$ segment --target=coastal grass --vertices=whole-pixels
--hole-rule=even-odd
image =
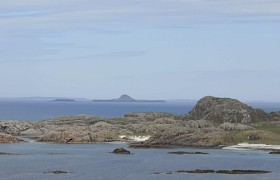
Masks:
[[[255,130],[235,131],[230,133],[233,139],[235,144],[246,142],[250,144],[264,144],[279,145],[280,143],[280,128],[279,126],[267,125],[263,125],[261,126],[255,127],[254,126]],[[254,139],[248,138],[251,136],[254,136],[259,138]]]
[[[253,126],[256,130],[260,130],[267,131],[275,133],[280,134],[280,127],[279,125],[271,124],[264,124],[257,126]]]

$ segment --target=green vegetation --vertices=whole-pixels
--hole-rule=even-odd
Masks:
[[[259,126],[253,126],[256,130],[260,130],[272,132],[279,134],[280,134],[280,126],[275,124],[263,124]]]
[[[268,144],[279,145],[280,143],[280,126],[272,124],[264,124],[257,126],[252,126],[256,129],[255,130],[237,131],[231,132],[230,134],[236,144],[239,143],[246,142],[252,144]]]

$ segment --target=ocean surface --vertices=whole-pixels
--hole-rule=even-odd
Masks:
[[[19,155],[0,155],[0,180],[65,180],[142,180],[218,180],[279,180],[280,174],[280,155],[269,155],[268,152],[260,151],[238,150],[206,149],[189,149],[185,148],[177,149],[128,149],[134,154],[130,155],[118,155],[110,153],[116,148],[121,147],[127,148],[126,144],[74,144],[70,145],[56,144],[30,143],[24,144],[0,144],[0,148],[2,152],[15,153]],[[248,170],[265,170],[272,171],[272,173],[259,175],[236,175],[214,174],[176,174],[175,171],[180,170],[194,170],[196,169],[229,170],[239,169]],[[210,153],[207,155],[173,155],[166,153],[179,150],[186,151],[197,151]],[[69,172],[66,174],[53,174],[48,172],[57,170]],[[170,171],[174,174],[165,174]]]
[[[23,120],[36,121],[49,119],[57,117],[73,115],[82,115],[80,114],[94,115],[108,117],[120,117],[130,112],[167,112],[175,114],[185,114],[192,110],[196,102],[174,102],[156,103],[134,102],[130,103],[110,102],[62,102],[40,101],[5,101],[1,100],[0,103],[0,120]],[[268,112],[275,111],[280,111],[280,103],[250,103],[250,105],[254,107],[263,109]]]
[[[167,112],[177,114],[185,114],[193,109],[194,103],[167,103],[150,103],[140,102],[136,103],[134,102],[130,103],[110,102],[61,102],[39,101],[0,101],[0,120],[25,120],[36,121],[49,119],[57,117],[73,115],[82,115],[80,114],[94,115],[108,117],[121,117],[130,112]]]
[[[0,180],[98,180],[205,180],[279,180],[280,174],[280,155],[270,155],[264,151],[240,150],[206,149],[190,149],[186,148],[176,149],[129,149],[126,144],[51,144],[32,142],[31,143],[13,144],[0,144],[0,152],[13,153],[16,155],[0,155]],[[129,112],[168,112],[176,114],[184,114],[190,111],[193,107],[195,103],[110,103],[78,102],[56,102],[0,101],[0,119],[27,120],[35,121],[52,118],[60,116],[84,114],[105,116],[106,117],[119,117]],[[272,173],[260,175],[236,175],[214,174],[176,174],[175,171],[180,170],[194,170],[196,169],[229,170],[239,169],[240,170],[265,170],[272,171]],[[280,110],[280,104],[251,104],[252,106],[266,110],[267,112]],[[207,155],[176,155],[166,154],[171,151],[197,151],[210,153]],[[120,147],[124,147],[131,151],[133,155],[116,155],[111,153],[114,149]],[[57,170],[66,171],[66,174],[53,174],[48,172]],[[165,174],[171,172],[173,174]]]

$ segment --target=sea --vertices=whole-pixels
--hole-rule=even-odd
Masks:
[[[0,100],[0,120],[15,120],[38,121],[43,120],[50,119],[63,116],[87,115],[91,115],[107,117],[112,118],[117,117],[121,117],[130,112],[166,112],[175,114],[180,115],[186,114],[192,110],[196,103],[195,101],[179,102],[164,102],[166,103],[158,102],[93,102],[88,101],[66,102],[44,101],[4,100]],[[256,102],[255,101],[247,104],[255,108],[259,108],[264,110],[267,112],[280,111],[280,103]]]
[[[280,174],[280,155],[270,155],[267,151],[241,150],[219,149],[198,149],[188,148],[166,149],[130,149],[127,144],[121,143],[85,144],[52,144],[29,141],[28,143],[14,144],[0,144],[0,152],[11,153],[11,155],[0,155],[0,180],[90,180],[279,180]],[[0,101],[0,119],[21,120],[37,121],[61,116],[85,114],[109,117],[120,117],[129,112],[168,112],[176,114],[184,114],[190,111],[193,107],[195,103],[178,103],[174,102],[166,103],[118,103],[84,102],[54,102]],[[271,173],[254,175],[204,174],[187,174],[175,173],[179,170],[194,170],[197,169],[226,170],[264,170],[271,171]],[[253,107],[265,109],[267,112],[280,110],[280,104],[258,104]],[[120,148],[122,147],[132,152],[132,155],[118,155],[111,153],[115,148]],[[203,152],[210,154],[197,154],[181,155],[167,154],[174,151]],[[52,171],[63,171],[68,173],[60,174],[53,174]]]
[[[185,114],[192,110],[192,109],[196,102],[148,102],[150,103],[144,102],[87,102],[89,101],[81,102],[66,102],[44,101],[0,101],[0,120],[17,120],[38,121],[43,120],[50,119],[63,116],[88,115],[100,116],[112,118],[115,117],[121,117],[130,112],[167,112],[175,114]]]

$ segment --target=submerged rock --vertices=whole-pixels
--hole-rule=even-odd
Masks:
[[[175,172],[178,173],[196,173],[200,174],[209,173],[226,174],[264,174],[271,173],[271,171],[261,170],[219,170],[217,171],[213,170],[209,170],[198,169],[194,170],[179,170]]]
[[[69,172],[58,170],[54,170],[56,171],[52,171],[46,172],[49,174],[65,174]]]
[[[19,155],[21,154],[8,153],[4,152],[0,152],[0,155]]]
[[[269,154],[280,154],[280,150],[276,151],[269,152]]]
[[[201,154],[206,155],[204,154],[208,154],[210,153],[200,152],[189,152],[181,151],[178,151],[174,152],[168,152],[168,154],[175,154],[179,155],[188,154]]]
[[[179,170],[175,172],[178,173],[201,173],[199,174],[206,173],[216,173],[216,171],[212,170],[204,170],[198,169],[196,170]]]

